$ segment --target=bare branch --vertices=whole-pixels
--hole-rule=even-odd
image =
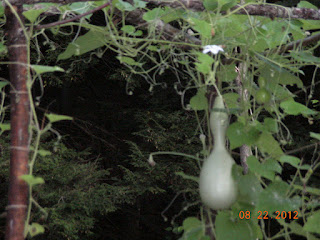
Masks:
[[[281,6],[273,5],[262,4],[260,5],[247,5],[245,6],[237,5],[230,10],[232,11],[236,11],[237,14],[252,15],[264,16],[272,18],[300,19],[320,20],[320,10],[311,9],[307,8],[289,8]],[[204,11],[205,9],[203,5],[203,0],[178,0],[164,1],[150,0],[148,1],[159,6],[169,6],[173,8],[183,8],[195,11]]]

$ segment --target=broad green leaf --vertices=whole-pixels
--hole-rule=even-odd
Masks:
[[[202,222],[196,218],[194,217],[189,217],[184,220],[182,228],[183,228],[184,232],[182,238],[179,239],[183,240],[191,240],[206,239],[204,235],[202,224]]]
[[[202,37],[206,38],[210,38],[211,36],[211,29],[212,29],[211,25],[207,22],[206,21],[194,18],[191,18],[190,21],[193,26],[194,29],[199,32]]]
[[[106,44],[105,37],[105,33],[102,32],[106,30],[99,31],[91,30],[85,34],[84,35],[79,37],[73,42],[69,43],[69,44],[66,50],[58,56],[58,60],[62,60],[67,59],[73,56],[78,56],[83,54],[101,47],[105,45]]]
[[[318,133],[310,132],[310,137],[314,138],[318,140],[320,140],[320,134]]]
[[[204,6],[206,10],[211,11],[216,10],[218,6],[218,1],[216,0],[204,0],[203,2],[203,6]]]
[[[298,189],[298,190],[306,192],[311,194],[320,196],[320,189],[311,187],[306,187],[298,185],[293,184],[293,186],[292,184],[293,188]],[[319,204],[318,202],[317,206],[314,207],[320,206],[319,205]]]
[[[319,10],[317,9],[319,8],[309,2],[307,1],[300,1],[297,6],[299,8],[306,8]]]
[[[4,44],[0,42],[0,54],[6,54],[7,52],[7,48]]]
[[[292,233],[297,234],[295,235],[305,236],[306,239],[311,240],[318,240],[320,239],[316,237],[304,230],[304,228],[296,221],[292,221],[292,220],[288,223],[286,223],[284,219],[279,219],[278,222],[283,226],[285,226],[291,229]],[[300,217],[299,214],[298,217]]]
[[[38,151],[39,155],[44,157],[53,154],[51,152],[46,150],[41,149],[39,150]]]
[[[293,86],[296,83],[297,87],[302,88],[303,87],[303,83],[300,79],[300,78],[291,73],[283,68],[280,67],[272,63],[267,59],[263,58],[261,58],[262,61],[268,65],[264,66],[260,72],[262,77],[266,80],[267,86],[269,85],[273,89],[275,85],[280,84],[285,85],[289,85]]]
[[[0,8],[0,17],[3,17],[4,15],[4,6],[1,5]]]
[[[135,7],[138,8],[145,8],[147,4],[148,3],[142,0],[133,0],[134,4]]]
[[[32,23],[34,23],[41,13],[45,12],[45,9],[33,9],[29,10],[25,12],[23,12],[23,15]]]
[[[239,109],[239,101],[238,103],[239,98],[239,94],[232,92],[228,92],[230,93],[223,94],[223,98],[225,101],[225,103],[230,112],[233,110],[231,109]]]
[[[77,2],[73,3],[68,6],[69,8],[69,9],[78,14],[82,14],[85,13],[94,8],[94,5],[91,4],[87,2]],[[89,19],[93,15],[91,14],[84,16],[84,18]]]
[[[277,133],[279,131],[278,126],[278,124],[276,120],[272,118],[266,118],[265,117],[264,122],[263,126],[267,129],[266,130],[272,133]]]
[[[136,9],[136,7],[127,2],[126,2],[122,0],[118,0],[116,4],[115,5],[119,10],[124,11],[132,11]]]
[[[185,11],[182,9],[173,9],[169,7],[165,7],[164,10],[163,15],[161,17],[161,21],[162,19],[165,23],[169,23],[173,21],[177,20],[181,18],[185,15]]]
[[[175,174],[182,177],[183,179],[190,180],[197,182],[199,182],[199,178],[194,176],[188,175],[183,172],[176,172]]]
[[[274,48],[278,46],[279,45],[286,43],[288,39],[288,34],[290,33],[289,29],[290,30],[288,22],[286,21],[281,22],[277,21],[271,21],[263,25],[263,29],[266,30],[264,35],[265,39],[269,46],[269,48]]]
[[[312,215],[307,218],[307,222],[304,226],[303,229],[308,232],[311,232],[320,234],[320,230],[319,226],[320,220],[320,210],[313,212]]]
[[[260,151],[273,157],[277,159],[282,155],[283,155],[283,152],[279,144],[273,137],[270,133],[264,132],[259,136],[259,137],[258,141],[256,143]]]
[[[51,66],[37,65],[33,65],[31,66],[34,71],[38,74],[40,74],[48,72],[54,72],[58,71],[60,72],[64,72],[65,70],[60,67],[56,66]]]
[[[253,172],[249,171],[249,173],[245,175],[242,174],[242,169],[239,165],[235,165],[232,169],[232,175],[235,180],[238,184],[239,193],[237,201],[241,206],[240,210],[249,209],[251,208],[256,205],[259,196],[263,189],[258,178],[257,177]]]
[[[308,20],[300,19],[300,20],[303,24],[303,29],[306,30],[318,30],[319,28],[320,20]]]
[[[22,175],[20,178],[26,182],[29,186],[33,186],[35,185],[42,184],[44,183],[44,179],[40,177],[36,177],[32,175]]]
[[[0,90],[2,90],[2,88],[3,88],[9,84],[9,81],[0,81]]]
[[[237,218],[233,219],[230,213],[231,212],[220,211],[216,217],[215,223],[216,229],[216,234],[217,240],[238,240],[241,235],[241,239],[252,240],[256,240],[258,235],[258,229],[255,221],[253,220],[242,220],[237,217]]]
[[[255,156],[250,156],[249,158],[248,156],[247,162],[250,170],[251,170],[259,175],[260,175],[270,180],[274,180],[276,172],[277,173],[281,173],[282,169],[282,168],[278,162],[276,160],[272,159],[267,159],[264,163],[260,163],[257,158],[253,157]]]
[[[121,63],[125,63],[129,65],[136,66],[141,66],[144,64],[142,63],[136,62],[133,58],[122,56],[117,56],[117,58]]]
[[[142,31],[140,30],[136,31],[135,27],[131,25],[126,25],[122,27],[121,30],[130,35],[135,36],[140,36],[142,35]]]
[[[207,110],[208,108],[208,101],[205,95],[206,92],[205,89],[201,88],[199,90],[198,88],[197,94],[190,99],[190,104],[193,110],[199,110],[197,111],[203,110]]]
[[[201,53],[203,52],[198,52],[197,55],[198,59],[200,63],[195,63],[198,71],[204,74],[209,74],[207,73],[211,72],[213,61],[214,63],[214,59],[210,56],[206,54]]]
[[[258,203],[256,207],[257,212],[258,211],[266,211],[270,214],[274,213],[276,211],[291,211],[299,209],[299,208],[301,204],[301,200],[299,196],[295,196],[294,198],[289,198],[287,194],[289,193],[290,187],[288,184],[282,181],[274,181],[266,188],[263,191],[259,196]]]
[[[301,52],[292,52],[294,51],[290,52],[290,55],[295,59],[302,62],[314,63],[315,64],[320,63],[320,58],[315,56],[310,52],[305,52],[307,51]]]
[[[317,112],[313,110],[310,109],[304,105],[301,104],[296,102],[293,100],[287,100],[280,103],[280,107],[284,110],[284,112],[290,115],[297,115],[302,114],[303,116],[308,115],[312,115],[317,114]]]
[[[45,115],[51,123],[64,120],[73,120],[73,118],[69,116],[64,115],[52,114],[45,114]]]
[[[10,123],[0,123],[0,126],[1,132],[7,131],[11,129],[11,127]]]
[[[221,11],[226,11],[237,4],[237,0],[218,0],[218,5],[221,6]]]
[[[235,70],[235,64],[230,64],[232,65],[222,65],[217,73],[217,75],[218,79],[224,82],[229,82],[229,83],[234,81],[235,80],[237,76],[237,72]]]
[[[31,237],[33,237],[39,234],[41,234],[45,232],[45,230],[43,226],[37,223],[32,223],[32,224],[28,226],[28,233],[29,233]]]
[[[310,165],[305,164],[300,166],[300,162],[301,162],[299,158],[292,156],[288,155],[284,155],[280,157],[279,161],[282,163],[286,163],[290,164],[290,165],[295,167],[295,168],[303,170],[307,170],[310,169]]]
[[[230,125],[227,130],[227,137],[229,138],[230,142],[230,148],[231,150],[235,148],[239,147],[245,144],[250,146],[255,143],[258,140],[260,132],[254,127],[249,125],[245,125],[239,122],[235,122]]]
[[[153,10],[147,12],[143,15],[143,19],[148,22],[149,21],[153,21],[161,18],[165,13],[165,11],[163,9],[159,8],[156,8],[152,9]]]

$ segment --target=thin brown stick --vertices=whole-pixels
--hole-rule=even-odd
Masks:
[[[65,23],[73,22],[82,18],[83,17],[93,13],[102,9],[110,5],[111,3],[109,2],[87,12],[76,16],[76,17],[69,19],[67,19],[60,21],[48,24],[43,25],[39,25],[35,27],[35,30],[39,30],[41,29],[54,27],[60,25],[67,24]]]

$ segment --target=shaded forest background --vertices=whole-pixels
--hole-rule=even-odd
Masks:
[[[174,151],[195,154],[202,148],[199,138],[195,131],[197,124],[194,114],[183,110],[181,106],[181,99],[175,89],[175,75],[168,70],[157,78],[161,84],[149,92],[149,85],[142,78],[131,73],[121,65],[112,51],[107,51],[102,57],[86,54],[59,63],[59,67],[70,70],[66,73],[44,74],[45,90],[37,109],[39,115],[49,112],[73,116],[74,120],[57,123],[54,127],[62,135],[59,142],[55,136],[49,135],[42,141],[42,148],[51,150],[55,154],[40,157],[35,168],[35,174],[44,177],[46,184],[35,188],[34,196],[40,204],[49,214],[47,219],[43,218],[41,223],[46,227],[46,234],[35,237],[35,239],[140,239],[178,239],[173,228],[180,226],[185,217],[198,214],[199,202],[198,185],[191,181],[187,181],[175,173],[180,172],[198,175],[193,169],[199,169],[194,161],[187,161],[183,158],[165,155],[155,157],[157,164],[154,169],[146,162],[151,151]],[[310,131],[317,132],[320,126],[319,121],[309,124],[308,119],[296,117],[293,122],[288,116],[285,121],[293,136],[298,136],[290,146],[292,150],[304,146]],[[7,199],[9,156],[9,137],[3,134],[0,143],[0,213],[5,209]],[[43,55],[39,65],[55,65],[57,57],[72,39],[74,35],[64,37],[51,35],[55,43],[59,43],[54,52],[45,44],[45,39],[38,38],[39,46]],[[314,66],[304,69],[306,75],[301,77],[307,87],[314,72]],[[104,17],[98,12],[91,17],[91,22],[97,25],[103,24]],[[300,158],[311,159],[313,155],[313,149],[308,149],[297,153]],[[295,170],[288,165],[281,177],[288,180]],[[0,218],[0,239],[4,233],[5,218]],[[306,97],[306,93],[302,91],[296,93],[302,102]],[[316,85],[314,98],[319,99],[320,86]],[[185,101],[186,103],[196,92],[188,91]],[[298,1],[282,1],[282,5],[289,6],[289,2],[294,6]],[[319,173],[314,175],[313,183],[319,182],[320,178]],[[35,98],[40,92],[36,85],[34,89]],[[33,218],[41,218],[41,212],[34,214]],[[55,21],[55,17],[46,19],[49,23]],[[4,74],[8,70],[1,65],[1,70]],[[319,2],[309,0],[315,5],[320,6]],[[320,56],[320,51],[316,49],[316,56]],[[236,152],[233,157],[239,162]],[[320,110],[320,106],[315,106],[315,110]],[[276,4],[280,1],[269,1]],[[316,80],[320,75],[318,70]]]

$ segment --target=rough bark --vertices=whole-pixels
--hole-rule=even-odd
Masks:
[[[30,108],[29,98],[27,88],[27,52],[26,39],[23,32],[22,27],[14,14],[9,7],[6,7],[8,46],[9,61],[12,62],[9,67],[11,86],[10,96],[11,100],[11,122],[10,175],[7,212],[6,233],[6,240],[24,240],[24,231],[28,198],[28,187],[26,183],[19,178],[23,175],[28,174],[29,137],[29,130]],[[13,6],[13,8],[19,16],[23,24],[22,6]]]

